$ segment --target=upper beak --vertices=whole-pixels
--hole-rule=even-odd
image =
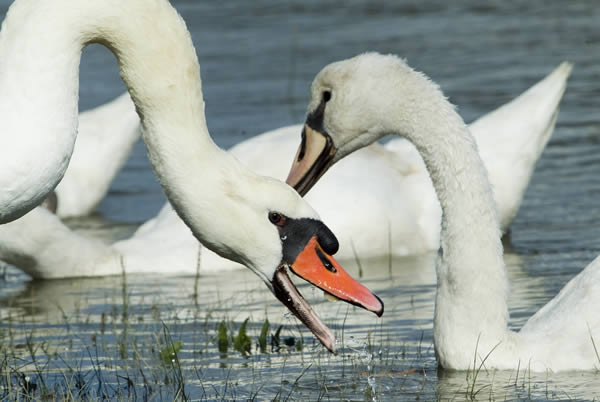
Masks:
[[[336,149],[330,136],[323,130],[322,132],[312,128],[307,124],[305,124],[302,133],[302,141],[295,157],[287,179],[286,183],[296,189],[300,195],[304,196],[327,170],[332,164]]]
[[[326,253],[320,246],[316,236],[313,236],[302,251],[298,255],[291,268],[295,274],[328,293],[340,299],[375,313],[377,316],[381,316],[384,310],[384,306],[382,301],[368,289],[349,275],[332,256]]]

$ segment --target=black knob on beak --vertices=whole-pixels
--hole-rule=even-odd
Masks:
[[[336,237],[330,229],[323,223],[319,222],[320,226],[317,232],[317,237],[319,244],[326,253],[333,255],[339,250],[339,243]]]

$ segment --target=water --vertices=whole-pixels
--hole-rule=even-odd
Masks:
[[[505,248],[512,286],[510,325],[517,329],[600,251],[600,140],[600,68],[597,61],[600,54],[600,10],[594,1],[531,1],[453,2],[433,1],[373,2],[304,0],[284,2],[262,0],[251,2],[174,2],[192,33],[201,64],[208,126],[218,145],[227,147],[266,130],[302,121],[312,78],[325,64],[369,50],[399,54],[438,82],[468,122],[518,95],[565,59],[575,63],[554,134],[537,167]],[[8,269],[0,294],[3,339],[10,339],[22,355],[24,369],[35,366],[26,350],[28,333],[39,346],[37,356],[54,356],[48,370],[71,368],[96,379],[98,370],[117,395],[142,397],[149,392],[140,373],[156,375],[155,395],[174,396],[173,380],[167,386],[163,378],[176,372],[156,363],[157,350],[174,340],[183,340],[181,358],[188,396],[195,398],[256,398],[333,399],[462,399],[475,396],[481,399],[600,399],[600,378],[597,373],[533,374],[526,372],[482,372],[475,381],[465,373],[438,372],[432,348],[432,317],[435,279],[429,256],[393,261],[393,273],[388,272],[388,261],[366,262],[364,282],[386,301],[386,314],[379,320],[344,304],[322,302],[318,292],[301,288],[346,346],[337,358],[328,355],[302,330],[254,276],[247,272],[199,278],[196,290],[191,278],[139,277],[33,282],[14,269]],[[139,144],[99,209],[100,231],[111,222],[137,224],[153,216],[165,200],[147,162],[143,145]],[[279,352],[257,353],[246,359],[238,352],[219,353],[215,343],[218,324],[224,319],[236,330],[250,316],[249,335],[257,337],[265,317],[271,321],[271,333],[283,323],[282,337],[304,342],[302,352],[287,346]],[[97,45],[85,50],[81,71],[81,109],[97,106],[124,91],[112,54]],[[0,12],[3,16],[9,2],[0,1]],[[121,383],[114,383],[114,371],[121,375]],[[127,377],[139,386],[127,387]],[[350,264],[349,271],[356,275],[357,269]],[[166,337],[162,321],[171,333]]]

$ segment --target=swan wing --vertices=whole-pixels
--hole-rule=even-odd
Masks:
[[[476,120],[469,127],[477,142],[480,154],[488,171],[489,178],[494,191],[494,196],[498,207],[501,226],[504,231],[511,224],[519,208],[536,163],[553,132],[559,108],[559,104],[565,90],[567,80],[571,72],[572,66],[569,62],[563,62],[546,77],[510,102]]]

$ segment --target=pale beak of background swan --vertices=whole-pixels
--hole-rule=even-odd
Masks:
[[[271,213],[269,218],[278,228],[282,242],[283,254],[281,264],[274,274],[270,285],[274,294],[296,317],[302,321],[329,351],[335,352],[335,337],[329,329],[319,318],[296,288],[286,273],[288,267],[297,275],[330,295],[373,312],[379,316],[383,314],[384,307],[382,301],[365,287],[347,274],[331,255],[338,251],[339,243],[333,234],[322,222],[309,218],[292,219],[277,213]]]
[[[295,157],[289,174],[286,182],[297,190],[299,194],[304,196],[333,163],[335,154],[337,150],[334,145],[332,139],[325,130],[323,126],[323,121],[326,102],[331,98],[324,96],[316,110],[308,114],[305,124],[302,131],[301,143]]]

